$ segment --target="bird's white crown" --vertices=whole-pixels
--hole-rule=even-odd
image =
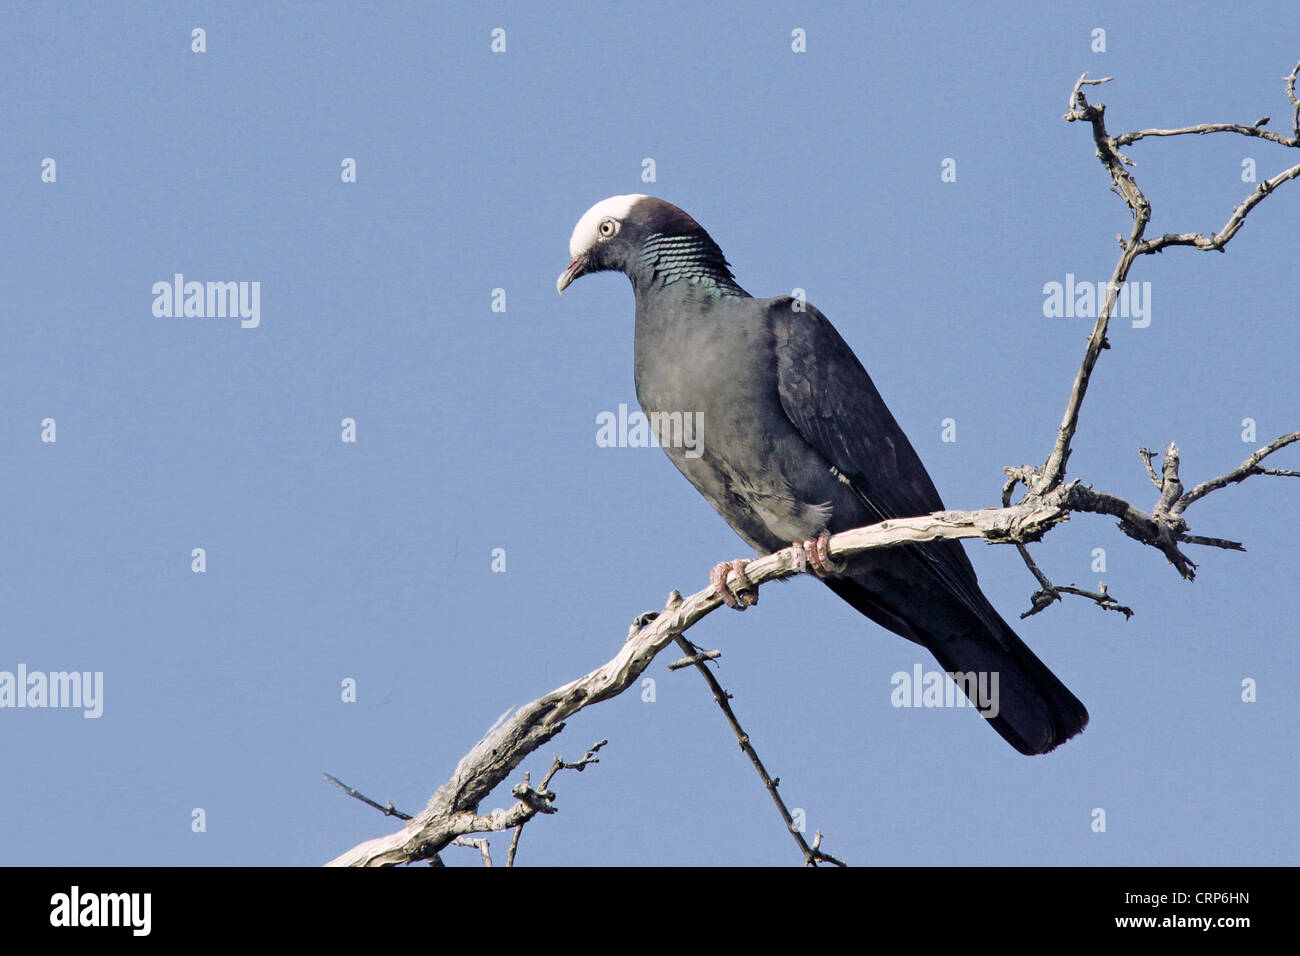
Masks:
[[[577,223],[570,241],[570,256],[576,258],[591,249],[599,239],[598,228],[600,222],[607,218],[612,218],[621,222],[629,213],[632,207],[638,201],[649,197],[640,194],[631,194],[611,197],[597,203],[586,212]]]

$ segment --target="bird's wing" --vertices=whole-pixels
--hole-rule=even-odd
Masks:
[[[782,297],[772,300],[768,307],[777,358],[780,400],[786,414],[809,445],[852,486],[874,520],[920,516],[944,509],[943,501],[914,449],[883,401],[864,367],[827,318],[813,306],[802,303],[797,311],[792,298]],[[970,559],[957,541],[906,547],[914,557],[981,619],[998,618],[980,591]],[[1001,628],[989,621],[991,632],[1000,636]]]

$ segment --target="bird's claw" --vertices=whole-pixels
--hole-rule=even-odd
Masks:
[[[715,591],[730,608],[742,611],[748,607],[758,603],[758,587],[750,582],[745,572],[747,562],[739,559],[720,563],[713,568],[710,575],[710,582]],[[735,573],[741,587],[734,591],[728,586],[727,579],[729,573]]]
[[[810,567],[819,578],[842,573],[846,568],[846,562],[832,559],[829,553],[828,543],[831,536],[827,531],[823,531],[814,539],[808,539],[802,542],[793,542],[791,546],[798,550],[800,568]]]

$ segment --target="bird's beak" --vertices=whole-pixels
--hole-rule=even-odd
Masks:
[[[586,273],[587,260],[585,254],[581,254],[573,259],[567,268],[560,275],[557,280],[557,292],[561,293],[577,278]]]

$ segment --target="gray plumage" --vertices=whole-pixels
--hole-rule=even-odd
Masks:
[[[747,543],[762,555],[805,540],[893,518],[923,515],[945,508],[924,466],[851,349],[819,310],[786,297],[754,299],[738,285],[719,247],[689,215],[661,199],[625,195],[600,202],[581,219],[570,244],[573,260],[558,282],[560,290],[582,274],[607,270],[623,271],[636,292],[635,385],[644,412],[704,413],[703,451],[696,457],[663,440],[669,458]],[[988,722],[1022,754],[1046,753],[1082,730],[1089,719],[1085,708],[1018,637],[983,596],[962,544],[950,541],[875,550],[853,560],[843,573],[823,579],[831,590],[878,624],[929,649],[946,672],[998,673],[999,713]]]

